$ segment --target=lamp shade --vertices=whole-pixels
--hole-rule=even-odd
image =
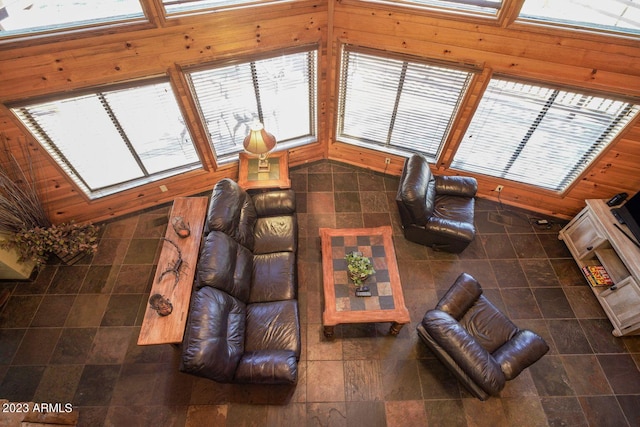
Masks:
[[[262,124],[258,122],[252,125],[249,135],[244,139],[243,144],[245,150],[250,153],[259,155],[269,153],[276,145],[276,140],[274,136],[267,132]]]

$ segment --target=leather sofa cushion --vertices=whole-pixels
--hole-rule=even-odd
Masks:
[[[253,229],[257,216],[251,197],[233,180],[226,178],[216,183],[213,190],[208,212],[205,232],[216,231],[220,231],[228,235],[241,244],[252,250],[253,248]]]
[[[296,299],[297,295],[296,276],[296,255],[292,252],[278,252],[275,253],[255,255],[253,259],[253,271],[251,291],[249,302],[263,302],[283,300]]]
[[[298,375],[297,368],[297,360],[294,352],[287,350],[265,350],[261,351],[249,352],[244,354],[239,364],[236,372],[235,381],[242,383],[275,384],[296,384]]]
[[[460,321],[461,326],[467,330],[469,334],[473,336],[483,348],[492,353],[499,347],[509,340],[518,332],[518,328],[485,297],[481,295],[476,302],[465,314]]]
[[[435,177],[436,192],[437,194],[458,196],[473,198],[477,192],[477,180],[472,177],[454,176],[440,175]]]
[[[206,237],[199,256],[196,279],[196,288],[207,286],[220,289],[245,302],[249,300],[253,270],[253,254],[245,247],[239,244],[224,233],[217,231],[212,231]]]
[[[403,203],[406,207],[413,220],[413,224],[424,226],[434,210],[435,192],[435,179],[431,172],[426,158],[422,156],[412,155],[406,162],[399,190],[399,195]]]
[[[301,348],[300,329],[298,304],[296,300],[281,301],[249,304],[247,308],[245,347],[246,352],[266,350],[291,350],[299,359]]]
[[[262,254],[278,252],[295,252],[297,248],[297,222],[295,216],[287,215],[285,216],[262,217],[257,220],[254,230],[255,242],[253,253],[256,254]]]
[[[246,314],[247,310],[245,304],[229,295],[217,289],[209,287],[205,287],[193,293],[189,318],[186,326],[180,365],[181,371],[215,380],[221,382],[228,382],[232,381],[238,364],[245,350]]]
[[[252,198],[257,215],[262,217],[265,216],[288,215],[295,213],[296,209],[296,203],[295,192],[292,190],[277,190],[255,194]]]
[[[464,229],[469,228],[473,234],[474,232],[474,211],[475,199],[460,197],[452,195],[440,195],[435,197],[434,209],[432,217],[433,219],[434,217],[452,224],[452,226]]]

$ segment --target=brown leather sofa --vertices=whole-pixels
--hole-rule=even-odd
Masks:
[[[417,330],[419,337],[452,372],[470,393],[481,400],[485,400],[490,396],[498,396],[507,381],[515,378],[526,368],[541,358],[550,349],[545,341],[532,331],[518,328],[483,295],[481,285],[471,276],[463,272],[433,310],[427,311]]]
[[[223,179],[214,186],[205,226],[205,235],[198,261],[193,294],[182,349],[180,370],[220,382],[271,384],[295,384],[297,380],[297,365],[301,348],[299,312],[297,298],[296,252],[297,248],[297,221],[295,211],[295,193],[290,190],[272,191],[251,196],[230,179]]]
[[[474,216],[474,197],[477,191],[477,183],[475,178],[455,176],[434,176],[431,172],[427,159],[423,156],[418,154],[414,154],[405,161],[396,198],[405,237],[407,240],[440,250],[456,253],[462,252],[475,237]]]

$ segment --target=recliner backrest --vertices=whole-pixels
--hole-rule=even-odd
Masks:
[[[206,232],[215,231],[220,231],[231,237],[237,242],[251,250],[254,248],[254,236],[253,231],[257,218],[257,214],[251,196],[234,181],[228,178],[225,178],[216,183],[213,190],[209,207],[206,224]]]
[[[456,319],[465,330],[476,339],[479,344],[486,350],[491,353],[513,337],[519,331],[518,327],[514,324],[496,307],[483,295],[482,287],[476,279],[467,273],[461,273],[448,291],[438,302],[436,309],[444,311]]]
[[[486,350],[491,353],[513,338],[519,329],[483,295],[480,295],[474,305],[467,310],[463,317],[459,321],[462,327]]]
[[[434,211],[436,191],[435,178],[432,174],[427,159],[423,156],[414,153],[405,163],[402,174],[398,196],[407,212],[411,217],[414,224],[424,226]]]
[[[233,380],[238,365],[245,351],[246,319],[247,308],[245,304],[221,290],[210,287],[206,287],[193,294],[188,324],[185,333],[184,345],[181,356],[180,370],[189,373],[222,382],[229,382]]]
[[[197,289],[207,286],[221,290],[245,303],[249,300],[251,289],[253,266],[253,253],[224,233],[217,231],[211,231],[206,237],[201,250],[199,258],[195,285]]]

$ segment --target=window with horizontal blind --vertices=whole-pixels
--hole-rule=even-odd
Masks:
[[[472,71],[421,62],[407,58],[388,57],[381,53],[375,54],[368,50],[362,51],[347,46],[343,50],[342,56],[337,139],[344,142],[403,155],[413,152],[421,152],[434,161],[449,132],[452,121],[472,76]]]
[[[502,5],[502,0],[371,0],[378,2],[398,4],[405,4],[419,7],[422,6],[426,8],[447,11],[447,10],[456,11],[478,13],[489,15],[496,15]]]
[[[89,197],[94,198],[110,194],[161,178],[201,167],[199,160],[169,82],[156,82],[139,86],[97,92],[38,103],[32,103],[11,109],[61,167]]]
[[[83,26],[93,26],[136,18],[144,18],[141,2],[134,0],[32,0],[27,2],[18,0],[5,0],[0,2],[0,36],[25,34],[66,29]]]
[[[531,21],[580,27],[598,30],[613,31],[640,35],[640,2],[636,0],[567,0],[559,1],[537,0],[525,0],[519,15],[520,20]]]
[[[252,3],[263,3],[269,1],[261,0],[163,0],[162,2],[167,14],[171,14],[183,12],[189,12],[210,9],[220,7],[231,6]]]
[[[259,60],[231,64],[188,73],[194,96],[204,121],[214,151],[219,163],[237,159],[237,153],[243,150],[243,140],[249,133],[251,124],[255,121],[260,121],[268,132],[274,135],[279,146],[291,147],[315,141],[316,69],[317,51],[313,49],[281,55]]]
[[[567,188],[620,132],[638,112],[639,106],[619,99],[530,84],[497,78],[493,78],[490,82],[456,153],[452,164],[453,168],[533,185],[560,192]]]

